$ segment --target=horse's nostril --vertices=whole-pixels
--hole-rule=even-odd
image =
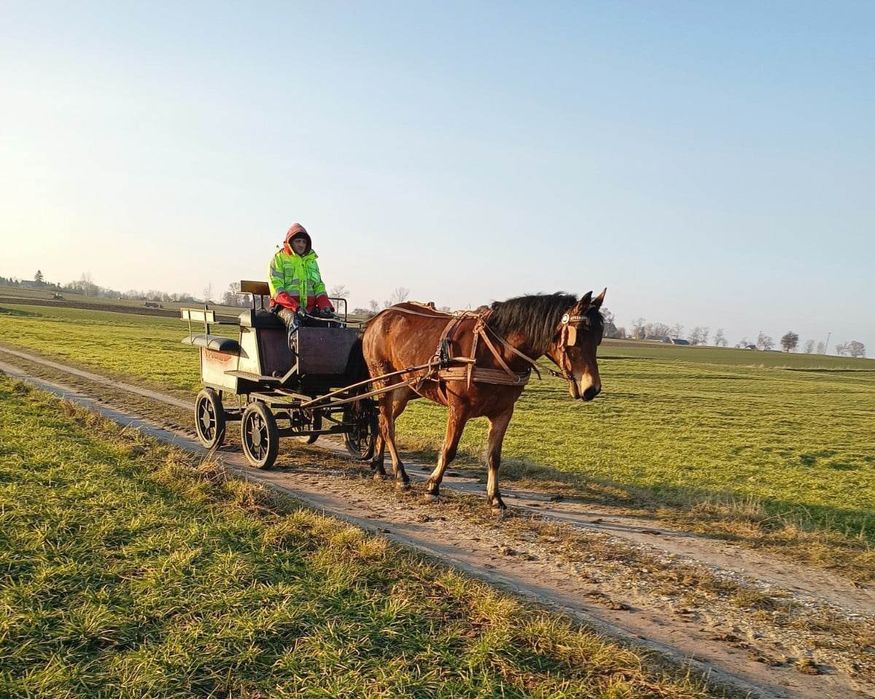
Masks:
[[[601,389],[600,387],[591,386],[585,390],[583,394],[583,399],[586,401],[591,401],[600,393]]]

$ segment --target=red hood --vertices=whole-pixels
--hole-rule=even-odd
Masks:
[[[296,236],[305,238],[307,243],[307,247],[304,253],[304,256],[312,250],[312,241],[310,236],[304,227],[300,223],[295,223],[288,229],[284,242],[284,251],[288,254],[294,254],[290,244],[291,239]]]

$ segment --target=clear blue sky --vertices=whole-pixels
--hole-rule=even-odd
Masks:
[[[460,307],[535,291],[608,289],[607,304],[625,325],[635,318],[725,328],[731,342],[763,330],[776,337],[793,328],[805,339],[862,340],[875,352],[875,2],[571,2],[569,3],[401,2],[361,3],[0,3],[0,276],[31,277],[39,266],[49,280],[70,281],[89,271],[96,283],[115,288],[200,292],[210,282],[219,293],[235,278],[264,278],[268,259],[290,223],[300,221],[311,231],[328,285],[346,284],[356,306],[387,297],[395,286],[409,287],[414,298]]]

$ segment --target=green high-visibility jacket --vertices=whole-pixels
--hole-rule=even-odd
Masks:
[[[302,306],[309,304],[307,299],[326,294],[326,287],[322,280],[315,251],[311,249],[302,256],[293,253],[289,254],[283,250],[277,252],[270,263],[269,286],[272,298],[284,291],[293,297],[297,297]]]

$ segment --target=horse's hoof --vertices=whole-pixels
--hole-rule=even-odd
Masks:
[[[491,505],[491,511],[492,515],[499,519],[502,519],[507,516],[508,512],[506,505],[503,504],[505,503],[501,503],[497,505]]]
[[[371,478],[375,481],[383,481],[387,478],[387,474],[383,473],[375,472]]]
[[[440,494],[430,493],[426,492],[423,496],[423,501],[429,503],[436,503],[441,501]]]
[[[400,481],[395,483],[396,490],[401,491],[409,491],[411,488],[409,482],[402,482]]]

